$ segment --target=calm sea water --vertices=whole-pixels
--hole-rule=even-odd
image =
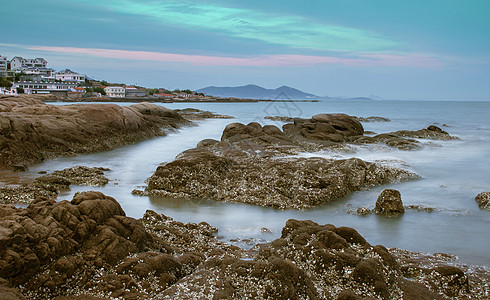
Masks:
[[[21,174],[22,181],[28,181],[37,176],[39,171],[52,171],[79,165],[108,167],[112,170],[106,173],[111,182],[105,187],[99,188],[74,186],[60,195],[59,200],[70,199],[76,191],[98,190],[116,198],[129,216],[140,218],[148,208],[183,222],[207,222],[219,229],[219,234],[225,241],[245,239],[249,243],[270,241],[280,236],[282,227],[288,219],[310,219],[322,224],[330,223],[339,226],[355,227],[370,243],[430,253],[441,252],[455,254],[464,263],[490,266],[490,212],[479,209],[474,199],[479,192],[490,191],[490,102],[439,102],[383,101],[325,101],[317,103],[238,103],[164,104],[172,109],[192,107],[235,116],[236,120],[207,120],[199,122],[199,127],[184,128],[168,135],[107,152],[52,160],[32,167],[28,172]],[[182,151],[194,147],[201,140],[207,138],[219,139],[224,128],[228,123],[257,121],[263,124],[283,125],[263,118],[268,115],[280,115],[306,118],[318,113],[345,113],[362,117],[379,116],[390,118],[392,122],[364,123],[365,130],[380,133],[403,129],[418,130],[432,124],[448,125],[442,129],[461,138],[456,141],[423,141],[424,149],[416,151],[401,151],[379,146],[366,146],[354,148],[348,153],[323,152],[303,155],[346,158],[354,157],[409,169],[422,176],[421,180],[384,186],[355,193],[346,199],[307,211],[288,210],[284,211],[241,204],[221,203],[208,200],[198,201],[173,200],[150,197],[131,196],[131,191],[136,188],[142,189],[146,178],[150,176],[159,164],[171,161]],[[356,209],[360,206],[374,207],[378,195],[384,188],[395,188],[401,192],[404,205],[415,204],[436,208],[432,213],[409,210],[400,218],[390,218],[373,215],[363,217],[347,213],[348,209]],[[270,229],[272,233],[260,232],[263,227]],[[244,242],[235,242],[240,246],[251,247]]]

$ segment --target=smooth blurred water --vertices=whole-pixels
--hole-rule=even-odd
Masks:
[[[199,126],[184,128],[168,135],[107,152],[51,160],[35,166],[21,176],[24,182],[39,176],[38,171],[53,171],[77,165],[108,167],[112,170],[106,173],[111,182],[105,187],[99,188],[75,186],[61,194],[59,200],[70,199],[75,192],[86,190],[98,190],[116,198],[129,216],[140,218],[148,208],[183,222],[207,222],[219,229],[219,235],[226,241],[233,239],[252,239],[257,242],[270,241],[280,236],[282,227],[288,219],[310,219],[322,224],[330,223],[339,226],[355,227],[370,243],[430,253],[441,252],[457,255],[465,263],[490,266],[490,212],[479,209],[474,199],[479,192],[490,191],[490,102],[421,102],[399,101],[325,101],[316,103],[176,103],[163,105],[171,109],[191,107],[235,116],[236,120],[207,120],[199,122]],[[411,170],[422,176],[420,180],[385,186],[355,193],[346,199],[307,211],[286,210],[282,211],[243,204],[223,203],[207,200],[191,201],[134,196],[130,192],[136,188],[142,189],[145,179],[149,177],[160,163],[172,161],[178,153],[193,147],[201,140],[207,138],[219,139],[225,126],[232,122],[248,123],[253,121],[280,126],[284,123],[264,120],[266,115],[276,115],[306,118],[318,113],[345,113],[362,117],[379,116],[390,118],[392,122],[364,123],[365,130],[380,133],[403,129],[416,130],[435,124],[452,134],[461,137],[456,141],[423,141],[424,149],[416,151],[400,151],[380,146],[369,146],[355,147],[348,153],[323,152],[305,155],[332,157],[358,157],[362,159],[396,166]],[[397,219],[373,215],[363,217],[347,213],[348,209],[356,209],[360,206],[374,207],[378,195],[384,188],[395,188],[401,192],[404,205],[415,204],[436,208],[432,213],[410,210]],[[270,229],[272,233],[260,232],[263,227]],[[237,243],[245,247],[250,245]]]

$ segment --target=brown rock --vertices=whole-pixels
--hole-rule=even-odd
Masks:
[[[490,210],[490,192],[482,192],[475,197],[475,200],[480,208]]]
[[[2,146],[0,152],[0,167],[16,168],[24,171],[26,166],[54,157],[108,150],[126,144],[163,134],[161,128],[172,128],[191,123],[175,112],[154,104],[144,103],[122,107],[114,104],[84,104],[62,105],[48,105],[42,102],[39,97],[28,95],[13,97],[0,97],[0,142]],[[20,168],[14,166],[25,166]]]
[[[391,189],[385,189],[379,196],[376,202],[376,205],[374,210],[376,214],[386,215],[391,216],[395,216],[404,213],[404,209],[403,204],[401,199],[401,195],[399,191]]]

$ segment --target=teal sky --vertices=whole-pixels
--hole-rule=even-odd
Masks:
[[[114,0],[105,1],[81,0],[58,0],[30,1],[21,0],[2,3],[3,13],[0,24],[9,33],[3,35],[0,44],[0,56],[44,57],[54,69],[69,68],[98,79],[154,87],[198,89],[209,85],[232,86],[254,83],[269,88],[287,85],[323,96],[365,96],[376,95],[388,99],[444,100],[490,100],[490,0],[414,0],[410,1],[370,0],[239,1],[235,0],[184,1]]]

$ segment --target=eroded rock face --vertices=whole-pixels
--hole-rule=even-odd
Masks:
[[[143,103],[124,107],[113,104],[88,104],[58,105],[48,105],[34,96],[24,95],[15,97],[0,97],[0,167],[28,166],[52,157],[109,150],[119,146],[159,135],[163,135],[162,128],[174,128],[190,123],[174,111],[153,104]]]
[[[401,199],[401,195],[399,191],[391,189],[384,189],[376,201],[376,205],[374,211],[377,214],[391,216],[396,216],[404,213],[404,209],[403,204]]]
[[[480,208],[490,210],[490,192],[482,192],[476,196],[475,200]]]

